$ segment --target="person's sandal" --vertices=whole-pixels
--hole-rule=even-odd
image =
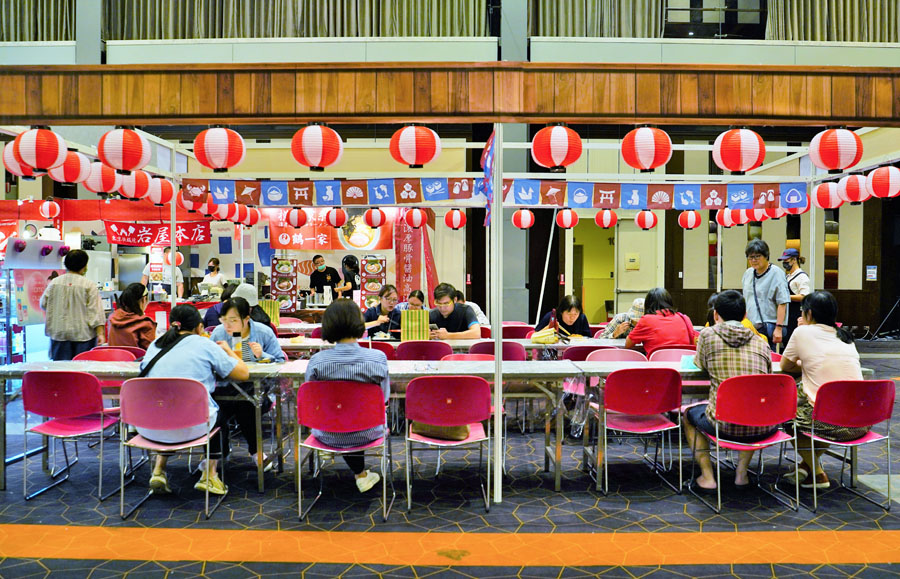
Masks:
[[[803,482],[801,482],[800,487],[804,489],[811,489],[815,487],[817,489],[828,489],[830,486],[830,482],[827,476],[824,472],[816,474],[814,478],[809,477]]]
[[[799,478],[802,487],[804,482],[809,476],[810,470],[804,463],[800,463],[796,470],[788,474],[784,475],[783,479],[790,484],[795,484],[795,480]]]
[[[160,473],[153,473],[149,482],[149,486],[152,492],[156,494],[171,493],[171,489],[168,484],[165,471]]]

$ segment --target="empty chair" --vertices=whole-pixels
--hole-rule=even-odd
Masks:
[[[692,358],[696,355],[696,351],[691,349],[660,347],[651,354],[648,361],[655,362],[681,362],[684,356],[689,356]]]
[[[666,350],[685,350],[696,351],[696,346],[693,344],[670,344],[666,345],[659,346],[653,351]]]
[[[607,325],[606,322],[602,324],[590,324],[591,334],[592,336],[597,337],[598,334],[604,331]]]
[[[521,343],[505,340],[502,343],[502,359],[505,361],[525,361],[527,358],[525,347]],[[478,342],[472,345],[469,350],[469,354],[487,354],[496,355],[494,350],[495,344],[493,341],[486,341],[482,342]]]
[[[445,342],[437,341],[407,341],[399,344],[396,349],[396,360],[412,360],[435,361],[441,360],[445,356],[453,353],[451,346]]]
[[[593,333],[593,338],[598,339],[603,338],[603,335],[605,331],[605,328],[598,330]]]
[[[93,351],[100,350],[108,350],[113,349],[122,350],[126,351],[131,352],[136,360],[143,358],[146,353],[146,350],[142,348],[134,346],[113,346],[103,345],[101,346],[97,346],[91,350]]]
[[[133,362],[136,358],[134,354],[128,350],[117,348],[109,348],[99,349],[96,348],[79,354],[74,357],[72,361],[112,361]]]
[[[584,361],[590,353],[597,350],[610,349],[615,349],[615,346],[596,346],[579,345],[575,346],[568,346],[562,353],[561,359],[575,361]]]
[[[480,331],[482,340],[483,339],[487,339],[492,337],[491,328],[484,326],[480,326]]]
[[[362,347],[384,352],[388,360],[396,360],[396,351],[393,345],[389,343],[376,341],[367,341],[361,340],[356,342]]]
[[[317,327],[312,330],[312,331],[310,335],[310,338],[321,338],[322,336],[322,329],[321,327]]]
[[[643,353],[633,350],[614,348],[596,350],[588,354],[585,360],[589,362],[593,361],[612,362],[648,362],[647,358]]]
[[[528,326],[530,327],[528,323],[527,322],[517,321],[503,321],[501,325],[505,327],[510,326]]]
[[[494,361],[496,357],[492,354],[482,354],[462,353],[457,354],[451,354],[443,357],[440,361]]]
[[[525,325],[511,325],[509,326],[503,326],[502,331],[502,335],[503,339],[525,339],[531,331],[533,333],[533,327]]]
[[[300,324],[304,322],[300,319],[291,317],[279,316],[279,325],[292,324]]]

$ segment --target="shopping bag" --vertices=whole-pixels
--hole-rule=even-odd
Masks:
[[[423,310],[405,310],[401,312],[401,341],[420,340],[427,340],[430,338],[429,325],[429,311]]]

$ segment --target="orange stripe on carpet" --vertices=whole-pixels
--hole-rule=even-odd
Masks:
[[[812,564],[886,563],[900,561],[900,531],[813,531],[698,533],[522,533],[518,534],[470,533],[344,532],[125,528],[34,525],[1,525],[0,530],[0,557],[71,559],[187,561],[246,561],[412,565],[545,566],[629,565],[756,564],[775,563]]]

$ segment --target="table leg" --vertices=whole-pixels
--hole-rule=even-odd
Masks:
[[[549,472],[550,468],[550,457],[549,453],[550,443],[551,422],[549,416],[545,417],[544,432],[545,437],[544,444],[544,472]],[[552,412],[551,408],[554,400],[548,398],[546,413]]]
[[[858,462],[858,446],[853,446],[850,450],[850,469],[851,475],[850,484],[851,488],[857,488]],[[888,486],[892,483],[888,480]]]
[[[258,492],[264,493],[264,459],[262,430],[261,415],[261,403],[262,397],[258,393],[254,398],[255,425],[257,448],[257,463],[258,485]]]
[[[283,431],[282,425],[283,417],[283,409],[284,399],[283,392],[279,385],[276,403],[275,416],[276,450],[276,454],[278,462],[277,471],[279,474],[283,472],[284,464]]]
[[[0,402],[0,457],[3,457],[0,461],[0,490],[6,490],[6,389],[6,379],[0,379],[0,396],[2,396],[2,402]]]
[[[559,398],[555,401],[556,407],[556,431],[555,454],[554,477],[554,490],[558,492],[561,490],[561,474],[562,448],[564,440],[564,428],[565,408],[562,403],[563,390],[559,388]]]

